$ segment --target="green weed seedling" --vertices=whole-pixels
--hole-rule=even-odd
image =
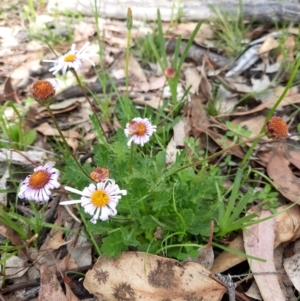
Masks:
[[[167,57],[166,48],[166,42],[165,37],[163,33],[161,17],[158,10],[157,17],[157,40],[153,40],[153,36],[149,35],[148,38],[151,48],[156,59],[160,66],[163,71],[170,67],[175,71],[175,75],[171,77],[167,77],[167,81],[170,88],[171,96],[172,101],[175,112],[180,111],[181,107],[181,103],[186,97],[188,90],[184,93],[181,99],[178,99],[177,90],[181,72],[181,69],[190,48],[200,27],[202,23],[200,22],[197,24],[190,37],[184,49],[182,49],[181,44],[181,38],[179,37],[177,41],[171,66],[169,66]],[[156,47],[158,43],[159,47]]]
[[[17,149],[18,150],[24,150],[36,140],[37,135],[36,131],[32,129],[25,131],[23,127],[23,116],[21,116],[15,104],[10,101],[6,101],[3,106],[0,106],[0,122],[4,140],[0,141],[0,147]],[[12,108],[12,109],[17,116],[17,121],[8,121],[5,116],[4,112],[8,107]],[[27,110],[25,107],[25,112]]]
[[[240,193],[240,188],[242,183],[244,170],[238,169],[236,173],[235,179],[233,184],[227,193],[230,192],[230,196],[227,202],[224,196],[219,193],[218,219],[218,230],[217,235],[222,237],[229,233],[253,224],[258,223],[254,219],[258,216],[254,214],[245,215],[245,209],[249,203],[252,203],[255,197],[254,194],[253,189],[249,189],[245,194]]]

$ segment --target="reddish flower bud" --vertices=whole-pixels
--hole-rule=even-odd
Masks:
[[[266,124],[266,135],[270,138],[276,139],[281,138],[287,137],[288,135],[288,127],[286,123],[282,118],[278,117],[274,116],[276,117],[272,117]]]

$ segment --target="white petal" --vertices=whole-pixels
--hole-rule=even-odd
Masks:
[[[83,207],[85,212],[91,215],[94,215],[94,213],[97,208],[97,206],[96,208],[93,204],[89,203],[91,204],[88,204],[84,206]]]
[[[93,217],[93,219],[98,220],[99,219],[99,215],[101,211],[101,207],[98,207]]]
[[[82,53],[81,54],[86,51],[90,44],[90,42],[86,42],[78,52],[78,53]]]
[[[81,203],[81,200],[70,200],[68,201],[64,201],[59,203],[59,205],[71,205]]]
[[[132,136],[127,143],[127,146],[130,146],[132,142],[134,137]]]
[[[108,218],[110,214],[111,210],[106,206],[104,207],[102,207],[100,218],[102,221],[106,221]]]
[[[82,192],[82,191],[76,189],[68,186],[64,186],[65,190],[66,190],[73,193],[81,195],[83,195]]]

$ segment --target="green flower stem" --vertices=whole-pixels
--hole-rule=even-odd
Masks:
[[[129,97],[129,69],[130,49],[131,34],[132,26],[132,13],[130,8],[128,8],[127,15],[127,21],[126,25],[127,29],[127,38],[126,49],[125,76],[126,96],[126,103],[125,101],[127,119],[130,119],[130,114]]]
[[[173,188],[173,207],[174,211],[179,218],[184,228],[184,234],[186,231],[186,224],[183,217],[182,216],[178,211],[177,208],[175,198],[175,185]]]
[[[129,172],[132,173],[133,171],[133,158],[134,148],[134,144],[135,143],[131,142],[130,151],[130,165]]]
[[[87,231],[92,242],[94,247],[95,247],[96,251],[99,256],[101,255],[101,251],[91,231]],[[77,205],[77,209],[80,215],[85,227],[86,230],[87,228],[86,221],[84,217],[81,213],[79,206],[80,205]]]
[[[45,104],[45,106],[55,126],[58,131],[60,136],[63,141],[63,142],[67,148],[69,152],[76,164],[86,177],[90,180],[90,178],[88,174],[85,171],[81,165],[78,161],[77,159],[70,148],[64,136],[61,131],[59,126],[54,115],[51,110],[49,104]]]
[[[104,130],[101,124],[100,120],[96,111],[85,90],[80,80],[76,71],[72,68],[73,69],[70,69],[75,77],[80,88],[84,96],[88,102],[93,112],[104,137],[106,141],[107,143],[108,141],[108,140]]]
[[[160,106],[160,105],[162,101],[163,94],[164,90],[165,87],[167,82],[167,78],[166,78],[162,88],[162,90],[160,94],[158,106],[158,110]]]
[[[234,144],[229,147],[228,148],[215,153],[203,159],[186,165],[181,167],[176,170],[172,172],[168,175],[165,177],[169,177],[185,169],[190,167],[194,167],[199,165],[203,163],[221,155],[222,155],[230,150],[243,145],[250,142],[257,140],[258,140],[266,135],[263,133],[256,136],[243,141],[236,144]],[[166,178],[162,179],[165,180],[165,179]]]

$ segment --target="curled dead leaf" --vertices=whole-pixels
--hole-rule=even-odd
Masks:
[[[299,205],[296,205],[281,213],[277,216],[275,218],[276,225],[276,229],[275,246],[279,245],[281,243],[297,239],[296,234],[299,235],[300,223],[300,210]],[[283,206],[277,207],[277,211],[279,212],[285,209],[286,209],[287,205]]]
[[[264,42],[260,47],[257,52],[259,55],[270,51],[277,48],[279,46],[279,42],[272,37],[273,36],[268,36]]]

